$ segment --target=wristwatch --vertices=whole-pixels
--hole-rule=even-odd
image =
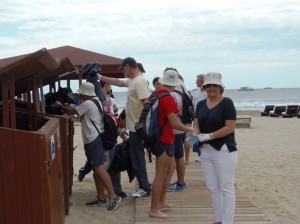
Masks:
[[[209,135],[211,139],[214,139],[214,135],[215,134],[211,133]]]

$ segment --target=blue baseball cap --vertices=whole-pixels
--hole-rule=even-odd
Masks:
[[[121,70],[122,70],[124,66],[129,65],[131,67],[136,67],[138,66],[136,61],[135,59],[131,57],[128,57],[124,59],[120,67],[118,68]]]

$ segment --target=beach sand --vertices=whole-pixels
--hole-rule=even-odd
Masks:
[[[300,158],[299,135],[299,129],[300,119],[296,118],[282,118],[260,117],[259,111],[244,111],[237,114],[250,115],[252,119],[251,124],[251,128],[236,128],[236,140],[238,145],[239,159],[236,178],[236,183],[237,187],[248,196],[259,209],[275,224],[287,223],[289,224],[300,223],[300,174],[299,162]],[[74,174],[73,193],[71,199],[70,213],[65,219],[65,224],[88,223],[99,223],[106,224],[115,223],[130,224],[134,223],[135,215],[135,199],[128,197],[123,200],[117,210],[112,212],[107,211],[105,206],[95,207],[89,207],[85,206],[86,202],[95,198],[96,194],[94,182],[91,173],[86,177],[83,182],[78,182],[77,177],[79,168],[85,163],[85,158],[80,130],[80,123],[75,123],[74,146],[77,146],[74,152]],[[129,184],[126,172],[122,172],[122,182],[123,190],[127,193],[134,191],[137,187],[136,180]],[[191,153],[189,161],[193,162],[195,155]]]

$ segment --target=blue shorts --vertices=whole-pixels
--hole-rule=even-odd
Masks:
[[[175,149],[174,144],[165,144],[160,142],[160,143],[155,146],[156,147],[151,147],[151,152],[157,157],[158,157],[164,153],[165,151],[169,157],[174,157],[174,153]]]
[[[96,139],[90,143],[84,145],[85,153],[86,156],[88,161],[92,167],[96,167],[104,164],[104,149],[100,135],[98,135]]]
[[[175,136],[175,140],[174,144],[175,148],[175,159],[180,159],[184,157],[184,150],[183,145],[185,138],[186,134],[184,133],[180,133],[182,134],[176,134]]]

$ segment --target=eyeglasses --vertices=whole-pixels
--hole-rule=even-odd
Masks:
[[[213,87],[216,88],[220,86],[216,84],[207,84],[203,87],[206,88]]]

